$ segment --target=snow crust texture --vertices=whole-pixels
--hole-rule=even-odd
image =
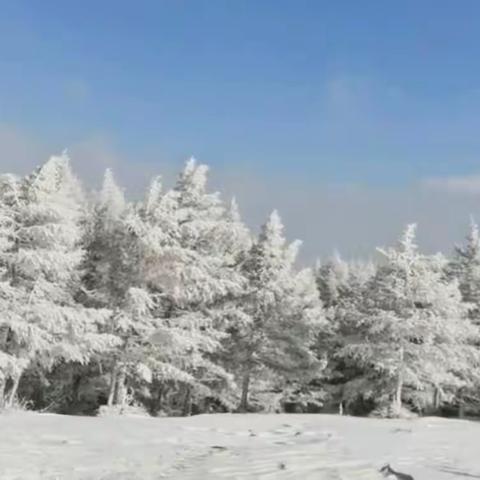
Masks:
[[[93,417],[74,417],[28,413],[13,413],[0,416],[0,479],[5,480],[88,480],[219,479],[302,479],[380,479],[379,468],[388,462],[397,470],[410,474],[417,480],[431,480],[455,478],[480,478],[477,441],[480,434],[480,423],[436,418],[405,420],[384,420],[324,415],[203,415],[189,418]]]

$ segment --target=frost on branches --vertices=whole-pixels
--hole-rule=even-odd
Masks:
[[[283,226],[277,212],[273,212],[261,231],[259,237],[245,254],[241,266],[241,271],[247,282],[237,322],[232,325],[230,331],[230,357],[237,375],[241,382],[241,398],[239,407],[241,411],[246,411],[248,407],[249,390],[253,381],[260,377],[266,377],[273,386],[284,388],[288,381],[302,384],[304,380],[315,374],[318,362],[313,353],[312,347],[323,321],[323,313],[313,274],[310,268],[297,272],[293,269],[299,246],[298,242],[288,245],[283,235]]]
[[[82,257],[82,222],[85,211],[85,199],[77,179],[72,175],[66,154],[51,159],[29,176],[18,180],[8,178],[3,190],[3,208],[10,221],[3,225],[11,230],[6,235],[11,241],[4,243],[4,279],[6,287],[4,305],[8,311],[2,318],[2,354],[14,359],[12,366],[9,361],[3,373],[3,402],[11,405],[15,397],[22,375],[26,368],[40,366],[48,370],[57,362],[86,363],[92,354],[115,345],[113,336],[100,334],[97,328],[106,322],[109,311],[84,308],[74,299],[80,284],[79,267]]]
[[[381,411],[397,416],[405,407],[416,412],[441,412],[442,407],[480,413],[479,378],[480,244],[478,229],[473,221],[465,245],[456,247],[451,258],[420,253],[415,242],[415,226],[409,226],[396,247],[382,249],[377,263],[343,259],[339,254],[314,268],[298,269],[296,262],[300,242],[287,243],[279,213],[273,212],[256,236],[244,225],[235,199],[227,201],[208,188],[208,167],[189,159],[172,187],[164,187],[160,176],[153,178],[142,200],[130,201],[116,182],[113,172],[107,169],[100,192],[87,194],[72,171],[65,154],[52,158],[25,178],[6,173],[0,177],[0,408],[12,408],[17,400],[36,409],[79,414],[139,412],[158,416],[220,411],[335,411],[364,414]]]
[[[429,256],[419,253],[415,241],[415,225],[409,225],[404,233],[396,248],[379,249],[384,258],[384,263],[378,267],[376,275],[368,283],[358,310],[355,314],[357,328],[351,340],[343,349],[341,354],[365,368],[364,387],[363,393],[383,397],[385,402],[391,405],[393,415],[402,410],[402,402],[406,399],[415,406],[427,394],[433,396],[432,401],[437,408],[443,395],[468,383],[478,364],[478,352],[472,341],[478,336],[478,332],[468,319],[468,305],[463,303],[457,282],[445,279],[444,272],[446,262],[442,255]]]
[[[244,281],[236,267],[237,257],[249,243],[249,234],[241,222],[236,206],[226,209],[218,194],[206,190],[207,168],[191,159],[179,177],[174,188],[162,194],[159,179],[154,180],[144,202],[138,207],[143,229],[141,237],[144,259],[142,276],[151,299],[157,324],[152,340],[152,348],[148,363],[152,371],[154,395],[156,399],[152,404],[154,410],[163,409],[162,400],[180,413],[189,414],[193,403],[220,402],[227,406],[232,403],[233,378],[218,359],[221,343],[226,335],[226,313],[232,305],[232,300],[242,293]]]

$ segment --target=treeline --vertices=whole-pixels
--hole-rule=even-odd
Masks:
[[[379,263],[346,262],[337,256],[314,268],[297,269],[295,262],[300,242],[286,243],[279,215],[274,211],[256,236],[243,224],[235,201],[228,203],[207,189],[207,167],[189,160],[172,189],[164,190],[159,177],[154,179],[141,202],[128,201],[107,170],[100,193],[86,194],[64,156],[54,157],[28,176],[1,175],[0,179],[0,408],[26,407],[38,410],[75,414],[143,412],[153,415],[181,415],[220,411],[344,411],[354,414],[398,415],[480,410],[480,334],[480,236],[474,222],[465,245],[456,247],[451,257],[421,254],[415,243],[415,226],[409,226],[396,247],[381,250]]]

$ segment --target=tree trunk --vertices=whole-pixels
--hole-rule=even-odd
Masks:
[[[115,404],[120,405],[123,407],[125,406],[127,394],[126,385],[126,367],[123,363],[119,368],[116,381],[116,393]]]
[[[151,410],[151,414],[155,416],[157,416],[160,411],[161,411],[164,391],[164,385],[160,384],[154,397],[152,396]]]
[[[164,392],[162,401],[163,407],[164,410],[167,415],[171,415],[172,413],[175,409],[177,405],[176,398],[176,388],[172,388],[172,387],[173,386],[169,385]]]
[[[6,384],[8,379],[7,375],[0,379],[0,409],[4,408],[7,402],[6,395]],[[0,330],[0,351],[5,351],[6,353],[9,333],[9,327],[2,327]]]
[[[434,388],[433,403],[433,407],[435,412],[437,412],[438,411],[440,407],[441,399],[440,389],[436,386]]]
[[[109,394],[107,404],[110,407],[114,404],[116,387],[117,375],[117,365],[115,364],[112,370],[110,379],[110,383]]]
[[[0,381],[0,410],[4,408],[5,406],[5,400],[6,402],[5,396],[6,380],[7,382],[6,378],[1,378]]]
[[[13,378],[13,383],[7,397],[6,404],[7,407],[12,407],[15,401],[21,377],[21,373],[20,373]]]
[[[185,416],[189,416],[191,415],[192,401],[192,390],[190,386],[187,386],[183,404],[182,415]]]
[[[393,406],[396,414],[400,413],[402,406],[402,395],[404,379],[404,347],[402,346],[399,353],[399,367],[397,377],[395,393],[394,402]]]
[[[239,411],[242,412],[247,412],[248,410],[248,397],[250,382],[250,370],[247,370],[244,374],[242,382],[242,386],[241,399],[239,407]]]
[[[80,388],[83,378],[84,377],[80,374],[75,374],[73,375],[72,384],[72,405],[69,406],[69,408],[74,410],[75,412],[78,407]]]

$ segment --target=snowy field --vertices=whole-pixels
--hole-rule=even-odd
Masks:
[[[204,415],[186,418],[71,417],[47,414],[15,413],[0,416],[0,479],[5,480],[79,480],[200,479],[204,480],[225,479],[381,479],[376,470],[389,461],[395,469],[414,475],[415,480],[427,480],[457,478],[480,478],[479,442],[480,436],[480,423],[434,418],[414,420],[382,420],[324,415]]]

